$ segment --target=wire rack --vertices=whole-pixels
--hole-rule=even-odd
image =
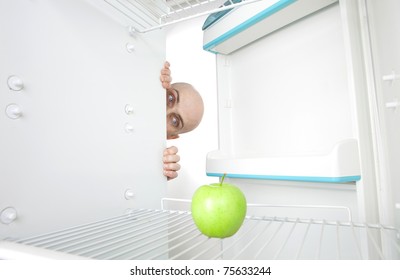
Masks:
[[[260,0],[102,0],[109,5],[107,6],[116,11],[121,15],[129,20],[136,32],[143,33],[164,27],[171,24],[201,16],[234,8],[255,2],[262,1]]]
[[[201,234],[193,222],[190,212],[179,211],[140,209],[124,215],[26,239],[14,240],[9,242],[23,248],[36,247],[41,248],[42,257],[46,257],[47,252],[60,252],[71,257],[97,259],[251,259],[398,259],[400,255],[400,247],[397,239],[399,232],[396,228],[379,225],[361,224],[350,222],[344,222],[293,218],[263,217],[246,217],[241,229],[232,237],[224,239],[209,238]],[[383,249],[382,240],[385,239],[389,250]]]

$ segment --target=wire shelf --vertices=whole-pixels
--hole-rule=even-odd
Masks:
[[[46,252],[61,252],[65,256],[94,259],[251,259],[398,259],[400,255],[400,247],[397,239],[399,232],[396,228],[372,224],[293,218],[263,217],[246,217],[245,221],[240,230],[232,237],[224,239],[209,238],[201,234],[193,222],[190,212],[180,211],[140,209],[124,215],[30,238],[10,241],[5,241],[18,246],[42,248],[40,252],[45,258]],[[382,249],[382,238],[386,239],[390,250]]]
[[[255,2],[262,1],[260,0],[184,0],[102,0],[109,5],[107,6],[115,11],[131,22],[132,26],[136,32],[143,33],[157,29],[179,22],[201,16],[234,8]]]

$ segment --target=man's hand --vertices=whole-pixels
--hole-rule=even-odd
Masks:
[[[169,62],[165,62],[163,68],[161,69],[160,80],[163,88],[165,89],[169,89],[171,86],[172,77],[171,76],[171,72],[169,68],[170,66]]]
[[[180,156],[176,153],[178,153],[178,151],[177,147],[173,146],[170,147],[165,149],[163,155],[163,161],[164,165],[163,166],[164,170],[164,174],[168,179],[168,180],[176,178],[178,176],[178,172],[176,171],[180,170],[180,166],[178,163],[180,159]]]
[[[166,177],[170,180],[175,178],[179,175],[177,171],[182,167],[178,163],[181,157],[177,154],[178,152],[178,148],[174,146],[170,147],[165,149],[163,155],[163,167],[164,171],[163,172]],[[171,86],[172,77],[171,76],[171,72],[169,68],[170,66],[169,62],[165,62],[161,70],[160,77],[161,84],[164,89],[169,89]]]

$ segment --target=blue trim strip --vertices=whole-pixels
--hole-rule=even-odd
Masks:
[[[273,180],[296,181],[312,182],[333,183],[341,183],[358,181],[362,178],[358,175],[354,176],[332,177],[320,177],[298,176],[290,176],[268,175],[261,175],[239,174],[228,174],[227,172],[226,177],[230,178],[251,179]],[[221,177],[225,174],[219,173],[207,173],[207,176]]]
[[[207,51],[211,51],[211,49],[220,44],[226,40],[234,36],[271,15],[275,13],[289,5],[293,3],[298,0],[282,0],[264,10],[252,17],[225,33],[203,46],[203,49]]]

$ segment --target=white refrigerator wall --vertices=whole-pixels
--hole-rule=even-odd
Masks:
[[[206,172],[207,155],[214,151],[232,166],[258,159],[297,158],[301,165],[303,156],[324,154],[336,144],[349,139],[357,145],[357,162],[361,178],[358,182],[331,183],[279,180],[225,178],[242,189],[250,203],[247,214],[268,217],[283,217],[277,239],[282,241],[293,234],[281,256],[289,258],[309,231],[311,240],[319,240],[328,251],[321,258],[337,258],[336,251],[341,245],[346,253],[343,257],[352,256],[356,249],[348,246],[354,235],[354,231],[339,237],[338,224],[329,230],[325,229],[325,220],[354,221],[398,226],[400,202],[398,167],[399,155],[399,56],[391,56],[398,48],[399,19],[389,11],[399,8],[398,0],[342,0],[281,29],[226,56],[204,51],[202,26],[205,16],[144,34],[130,33],[122,19],[116,19],[105,1],[29,0],[10,1],[0,0],[0,37],[7,39],[0,46],[0,105],[3,111],[0,117],[1,134],[0,143],[0,237],[21,238],[122,214],[138,208],[159,208],[162,196],[186,201],[169,203],[166,208],[190,210],[190,198],[200,185],[218,181],[218,177],[207,177]],[[165,59],[171,63],[173,82],[190,82],[202,93],[205,104],[204,119],[197,129],[166,144],[178,146],[182,167],[177,178],[168,182],[162,174],[162,153],[165,147],[165,91],[160,87],[159,72]],[[395,235],[387,236],[378,231],[357,234],[356,246],[369,258],[379,257],[370,248],[374,245],[399,258],[389,237],[397,242]],[[292,223],[284,224],[289,218],[322,221],[322,227],[293,232]],[[214,250],[233,245],[236,252],[250,244],[235,237],[217,242]],[[179,243],[185,233],[176,228],[168,237],[178,236],[179,240],[171,239],[169,246]],[[270,238],[264,236],[254,244],[256,251],[274,238],[276,231]],[[262,233],[243,226],[244,235],[251,237]],[[314,258],[316,249],[304,250],[303,257]],[[166,259],[167,238],[165,234],[161,251]],[[254,250],[250,250],[246,258],[254,258]],[[274,248],[281,245],[275,240],[270,244]],[[154,245],[151,233],[147,244]],[[371,243],[371,234],[378,240]],[[323,231],[328,238],[322,242]],[[189,241],[184,247],[194,247]],[[187,212],[185,219],[192,220]]]
[[[286,156],[299,157],[299,166],[290,166],[291,162],[287,163],[288,168],[284,168],[279,175],[291,177],[303,168],[301,159],[308,156],[328,153],[338,143],[344,140],[356,138],[351,96],[349,90],[343,31],[339,5],[334,5],[319,11],[226,56],[220,55],[219,72],[227,72],[225,80],[219,84],[221,110],[229,112],[232,125],[230,131],[226,131],[221,141],[226,145],[220,147],[221,152],[230,154],[233,161],[243,158],[256,158],[263,157],[275,159]],[[272,204],[345,206],[352,210],[353,218],[358,218],[358,209],[356,186],[354,182],[346,184],[331,184],[304,182],[283,182],[257,180],[229,179],[244,189],[250,202]],[[346,219],[341,210],[325,210],[307,209],[306,215],[314,218],[329,217],[336,219]],[[269,208],[265,214],[275,215],[278,210]],[[291,209],[282,214],[280,208],[278,214],[290,215]],[[298,214],[304,214],[296,210]]]
[[[396,166],[395,161],[398,148],[391,143],[397,139],[397,132],[385,131],[385,126],[394,127],[396,122],[396,81],[386,82],[382,88],[385,93],[387,111],[381,112],[383,106],[380,92],[383,76],[381,68],[385,67],[387,75],[395,77],[396,59],[389,59],[397,45],[397,38],[392,38],[398,29],[395,25],[389,25],[383,14],[397,5],[388,1],[377,9],[372,2],[342,0],[302,18],[260,38],[252,41],[250,35],[241,37],[241,27],[262,15],[268,8],[243,23],[239,20],[242,10],[236,10],[208,29],[205,34],[205,47],[224,54],[217,54],[219,129],[220,150],[207,154],[207,173],[216,176],[227,173],[231,181],[243,188],[251,202],[279,204],[334,205],[348,207],[356,220],[392,224],[396,203],[391,200],[396,188],[395,175],[390,175],[392,167]],[[345,154],[349,159],[337,164],[344,166],[353,159],[356,168],[352,169],[359,175],[343,184],[300,182],[307,181],[325,182],[324,172],[329,178],[332,171],[331,165],[309,166],[310,158],[315,155],[325,155],[337,144],[347,140],[356,141],[358,152]],[[270,25],[285,22],[285,13],[277,9],[272,16],[264,19]],[[283,181],[247,180],[242,179],[257,178],[267,179],[271,177]],[[254,29],[269,25],[255,20]],[[313,216],[323,214],[318,210],[312,210],[306,215]],[[264,164],[269,164],[265,171],[258,167]],[[337,178],[343,178],[339,169]],[[394,156],[389,152],[392,148]],[[378,92],[374,87],[376,82]]]
[[[2,113],[0,117],[0,210],[1,214],[0,237],[20,237],[42,233],[116,215],[122,215],[131,208],[159,208],[161,197],[165,196],[166,180],[162,173],[162,155],[165,144],[165,92],[160,85],[159,74],[165,58],[165,36],[163,31],[156,31],[143,35],[130,36],[126,27],[85,1],[45,1],[8,1],[0,0],[0,55],[0,104]]]
[[[240,50],[232,55],[238,57],[231,80],[236,84],[232,87],[233,97],[229,102],[223,98],[219,100],[220,114],[226,109],[226,101],[235,109],[234,122],[235,130],[233,134],[219,135],[221,149],[227,149],[224,139],[228,138],[234,146],[234,153],[240,154],[245,152],[254,155],[263,155],[267,153],[273,155],[315,153],[328,150],[338,141],[354,137],[349,97],[347,91],[344,56],[341,23],[337,17],[339,12],[337,7],[324,12],[317,19],[289,27],[288,30],[261,41],[246,50]],[[200,48],[203,35],[201,29],[203,18],[175,25],[167,31],[167,58],[171,63],[173,81],[188,81],[193,83],[203,95],[206,110],[204,119],[199,128],[177,140],[168,141],[170,145],[176,145],[180,150],[182,168],[178,178],[169,182],[169,197],[190,199],[195,189],[204,183],[215,182],[218,178],[205,176],[205,155],[218,147],[217,122],[219,118],[220,133],[226,132],[227,123],[221,123],[221,116],[217,116],[216,67],[215,54],[209,53]],[[300,183],[262,180],[226,179],[232,181],[244,191],[249,203],[280,204],[295,204],[344,206],[353,210],[353,218],[357,218],[357,196],[355,184],[334,184]],[[296,214],[337,219],[347,219],[347,211],[342,209],[296,210]],[[292,215],[294,209],[271,208],[267,209],[249,209],[249,213],[280,215]],[[322,20],[324,24],[303,36],[299,30],[314,26],[317,20]],[[306,63],[318,51],[318,65]],[[219,77],[220,88],[231,82]],[[311,49],[307,48],[316,36],[318,40]],[[322,38],[318,38],[326,29],[327,25],[330,31]],[[298,55],[299,47],[303,46],[303,55]],[[318,112],[323,116],[322,120],[314,117]],[[313,103],[309,103],[311,97],[319,98]],[[282,119],[292,124],[282,126]],[[300,45],[293,45],[292,40],[297,40]],[[260,59],[268,61],[260,65]],[[308,133],[302,133],[305,126]],[[276,67],[269,67],[275,63]],[[173,208],[182,206],[177,204]]]
[[[380,216],[382,223],[400,225],[400,173],[398,172],[400,164],[400,113],[399,109],[400,105],[400,56],[398,55],[400,47],[400,19],[397,14],[391,11],[399,11],[400,7],[400,2],[395,0],[386,0],[384,1],[366,1],[366,14],[368,15],[370,32],[371,52],[372,59],[370,67],[370,72],[371,78],[375,83],[370,84],[369,90],[375,93],[372,100],[376,107],[374,108],[375,126],[376,131],[375,135],[377,158],[376,163],[380,181],[377,194],[380,202]]]
[[[241,187],[250,203],[264,204],[268,207],[250,207],[248,214],[304,217],[309,218],[347,220],[350,209],[354,221],[390,224],[397,224],[399,207],[396,174],[398,155],[398,122],[397,57],[392,57],[398,45],[398,26],[384,16],[399,3],[388,1],[378,7],[374,1],[340,1],[335,4],[286,27],[226,56],[218,54],[217,67],[219,138],[219,149],[217,155],[229,161],[229,168],[244,158],[299,156],[327,153],[331,147],[345,139],[352,139],[358,142],[360,180],[343,184],[236,179],[225,179]],[[215,162],[214,151],[209,158]],[[385,247],[389,251],[393,248]]]
[[[369,4],[369,20],[359,16],[364,6],[362,2],[340,1],[340,2],[285,28],[230,55],[225,63],[220,57],[220,64],[233,69],[230,73],[234,86],[228,84],[226,77],[221,77],[221,71],[217,74],[219,86],[219,114],[218,118],[214,94],[215,64],[210,54],[205,54],[198,46],[202,33],[200,29],[203,19],[186,22],[169,29],[167,44],[167,57],[173,65],[180,61],[176,70],[172,72],[175,81],[195,79],[193,73],[198,72],[197,78],[201,85],[210,87],[205,96],[206,116],[198,130],[170,142],[180,148],[182,169],[178,178],[169,182],[169,197],[189,199],[198,186],[216,180],[204,176],[202,157],[211,150],[203,149],[206,145],[212,149],[217,143],[208,144],[215,135],[215,121],[219,118],[219,147],[223,153],[232,153],[236,156],[281,156],[325,153],[336,143],[346,139],[356,139],[359,145],[362,177],[358,183],[334,184],[236,179],[229,179],[244,190],[249,202],[275,204],[333,205],[348,207],[356,220],[376,222],[380,220],[393,224],[396,201],[396,173],[390,170],[395,167],[398,153],[394,143],[397,137],[396,120],[398,113],[395,108],[384,109],[385,104],[383,98],[389,102],[398,100],[396,81],[382,83],[388,93],[383,97],[378,95],[379,106],[385,115],[385,119],[376,120],[380,125],[377,132],[373,132],[376,112],[366,110],[372,106],[368,81],[368,36],[370,27],[375,63],[379,72],[382,63],[389,63],[384,73],[373,73],[380,90],[382,76],[396,69],[396,60],[389,55],[396,46],[396,36],[392,36],[398,29],[396,24],[389,24],[384,15],[395,1],[385,1],[385,5],[376,6],[372,0]],[[333,218],[346,218],[346,210],[321,210],[304,210],[304,215],[323,217],[330,211]],[[269,209],[267,214],[292,214],[294,210]],[[235,110],[230,123],[223,119],[226,110]],[[255,97],[248,97],[253,92],[258,102],[253,102]],[[378,135],[379,139],[371,139],[371,135]],[[386,157],[379,160],[377,153]],[[192,63],[200,57],[201,63]],[[389,161],[383,166],[377,162]],[[382,174],[377,176],[379,167]],[[189,45],[192,55],[188,54]],[[379,144],[382,151],[377,151]]]

